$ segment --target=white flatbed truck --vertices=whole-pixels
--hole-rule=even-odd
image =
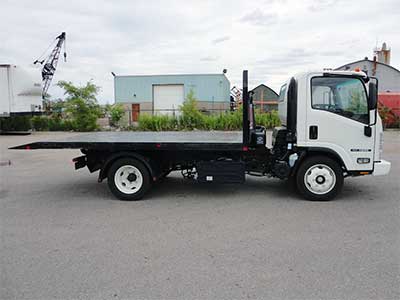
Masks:
[[[345,176],[384,175],[389,173],[391,164],[382,159],[383,131],[382,123],[377,110],[377,79],[368,77],[364,72],[340,71],[323,71],[302,73],[292,77],[281,88],[279,102],[279,115],[283,126],[274,129],[271,149],[266,146],[266,129],[255,124],[252,96],[248,89],[248,73],[244,70],[243,75],[243,132],[101,132],[78,135],[65,140],[37,142],[14,147],[11,149],[80,149],[83,155],[74,159],[76,170],[87,166],[90,172],[99,171],[98,182],[107,179],[111,192],[120,200],[138,200],[143,198],[152,185],[172,171],[181,170],[183,176],[207,184],[215,182],[236,184],[245,182],[245,175],[270,176],[294,181],[300,194],[309,200],[331,200],[341,191]]]

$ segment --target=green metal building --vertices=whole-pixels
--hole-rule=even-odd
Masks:
[[[229,110],[230,100],[230,83],[225,74],[183,74],[179,75],[153,75],[131,76],[114,76],[114,83],[115,102],[123,104],[129,113],[129,122],[136,121],[138,117],[141,113],[160,114],[179,114],[179,108],[190,91],[193,91],[195,97],[198,101],[199,109],[206,112],[219,112]]]

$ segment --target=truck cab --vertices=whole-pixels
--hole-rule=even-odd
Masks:
[[[274,149],[282,148],[282,143],[290,152],[287,159],[291,166],[291,175],[296,177],[297,185],[301,193],[308,198],[322,200],[330,198],[340,190],[344,177],[366,175],[384,175],[389,173],[390,163],[382,159],[383,131],[382,122],[377,110],[377,79],[368,77],[364,72],[356,71],[329,71],[321,71],[300,73],[294,76],[281,87],[278,108],[282,126],[274,130]]]

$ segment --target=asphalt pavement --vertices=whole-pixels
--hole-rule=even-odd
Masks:
[[[0,230],[1,236],[0,299],[290,299],[400,299],[400,131],[385,132],[384,158],[392,162],[391,175],[382,177],[369,176],[346,179],[342,194],[332,202],[310,202],[301,199],[285,182],[275,179],[249,177],[244,185],[201,185],[183,179],[179,173],[174,173],[162,183],[157,184],[143,201],[125,202],[114,199],[105,182],[97,184],[97,174],[90,174],[87,169],[75,171],[71,159],[81,154],[75,150],[6,150],[9,146],[56,137],[74,135],[67,133],[38,133],[28,136],[0,136]]]

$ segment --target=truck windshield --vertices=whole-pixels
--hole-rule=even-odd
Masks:
[[[368,122],[368,109],[366,92],[363,83],[358,78],[340,77],[316,77],[311,80],[312,98],[312,108],[327,111],[367,124]]]

